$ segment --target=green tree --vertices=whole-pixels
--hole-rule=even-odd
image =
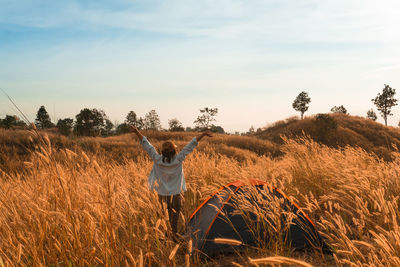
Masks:
[[[25,122],[21,120],[16,116],[6,115],[7,116],[3,119],[0,119],[0,127],[2,128],[9,129],[15,126],[24,127],[26,126]]]
[[[335,106],[331,108],[331,112],[336,113],[348,114],[347,113],[347,109],[342,105],[340,106]]]
[[[130,127],[127,123],[123,123],[118,125],[117,125],[116,129],[116,133],[119,134],[129,133],[130,131]]]
[[[47,111],[46,110],[44,106],[41,106],[38,111],[37,114],[35,121],[37,128],[42,129],[54,127],[54,125],[51,121]]]
[[[72,132],[73,126],[73,119],[67,118],[63,119],[59,119],[56,126],[59,132],[64,135],[68,136]]]
[[[307,92],[303,91],[296,97],[296,98],[293,103],[292,106],[295,110],[300,112],[301,114],[301,119],[303,119],[303,117],[304,113],[308,110],[309,106],[307,105],[311,102],[311,98],[309,97]]]
[[[140,117],[138,117],[134,111],[129,111],[124,122],[126,125],[120,124],[121,125],[120,129],[125,129],[127,127],[129,133],[129,127],[127,126],[134,126],[138,128],[140,130],[144,128],[144,119]],[[126,130],[122,130],[124,131]]]
[[[204,109],[200,109],[200,114],[194,122],[195,125],[197,130],[203,131],[204,130],[209,129],[214,125],[212,122],[216,121],[215,117],[217,116],[218,112],[218,108],[211,108],[205,107]]]
[[[126,117],[125,123],[129,125],[129,126],[133,126],[137,127],[138,121],[138,119],[136,113],[133,111],[129,111],[129,112]]]
[[[387,117],[394,114],[391,113],[391,109],[392,107],[397,105],[398,100],[394,98],[395,93],[396,89],[391,88],[390,86],[385,84],[381,95],[379,92],[378,95],[373,99],[370,100],[375,104],[377,108],[380,112],[385,122],[386,127],[387,125]]]
[[[213,125],[210,127],[210,131],[216,133],[221,133],[221,134],[225,133],[224,129],[220,126]]]
[[[143,121],[144,127],[144,129],[149,130],[161,130],[161,126],[160,119],[156,111],[154,110],[150,110],[145,116],[145,117]]]
[[[80,113],[76,115],[76,121],[75,125],[74,130],[77,135],[86,136],[96,136],[103,135],[103,132],[107,132],[111,122],[107,124],[107,117],[105,113],[101,110],[84,108],[80,112]]]
[[[20,119],[16,116],[14,116],[16,119],[15,126],[24,127],[28,126],[27,125],[24,121]]]
[[[251,135],[255,134],[255,130],[254,126],[251,126],[246,134],[247,135]]]
[[[377,116],[373,109],[369,109],[371,110],[367,111],[367,118],[372,120],[375,121],[377,120]]]
[[[144,119],[141,117],[139,117],[137,121],[137,125],[136,126],[139,130],[144,129]]]
[[[112,122],[106,117],[104,119],[104,126],[102,130],[101,131],[101,135],[104,136],[108,136],[112,134],[113,134],[113,130],[112,130],[114,126]]]
[[[180,132],[178,131],[183,131],[185,130],[182,124],[178,119],[174,118],[168,121],[169,127],[169,131]]]

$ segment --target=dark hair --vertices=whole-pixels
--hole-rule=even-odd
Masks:
[[[176,155],[176,150],[174,149],[175,150],[162,151],[162,161],[165,162],[165,160],[169,163],[171,163],[172,158]]]
[[[162,161],[165,162],[165,160],[169,163],[170,163],[172,159],[176,154],[176,146],[170,139],[162,144],[162,152],[161,150],[162,156]]]

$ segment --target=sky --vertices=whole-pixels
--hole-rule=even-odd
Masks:
[[[383,122],[371,100],[387,85],[400,90],[400,1],[396,0],[200,0],[140,0],[86,1],[0,0],[0,88],[6,91],[23,112],[33,121],[40,106],[45,106],[53,121],[63,118],[74,118],[82,108],[95,108],[104,110],[112,122],[123,122],[128,112],[132,110],[142,117],[153,108],[159,114],[163,127],[168,128],[168,119],[177,118],[186,127],[193,127],[193,123],[203,107],[218,108],[217,123],[228,132],[245,132],[251,127],[264,127],[280,120],[301,115],[292,108],[293,101],[301,91],[307,91],[311,99],[310,107],[305,116],[329,112],[333,106],[343,105],[351,115],[366,116],[366,112],[372,108],[378,113],[378,122]],[[6,96],[0,93],[0,119],[7,114],[18,114]],[[393,107],[394,116],[389,117],[387,124],[397,126],[400,118],[400,106]]]

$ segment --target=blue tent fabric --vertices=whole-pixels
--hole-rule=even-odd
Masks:
[[[294,215],[285,231],[281,233],[275,233],[276,236],[281,236],[283,242],[295,250],[317,249],[325,253],[330,253],[330,250],[316,230],[312,221],[301,209],[279,190],[269,185],[265,182],[256,180],[249,180],[248,183],[237,181],[223,186],[202,203],[191,216],[187,226],[187,233],[192,240],[192,252],[210,256],[220,253],[239,251],[244,248],[258,247],[271,241],[271,228],[284,229],[279,227],[269,218],[260,219],[252,210],[263,210],[271,198],[278,199],[283,212],[278,215],[282,226],[288,221],[287,214],[291,213]],[[237,246],[213,242],[217,238],[224,238],[240,241],[243,245]]]

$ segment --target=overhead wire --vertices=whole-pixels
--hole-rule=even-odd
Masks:
[[[28,123],[28,125],[31,125],[31,122],[30,121],[25,115],[19,108],[12,99],[6,92],[5,90],[0,87],[0,89],[7,97],[13,105],[18,111],[22,116],[26,123]]]

